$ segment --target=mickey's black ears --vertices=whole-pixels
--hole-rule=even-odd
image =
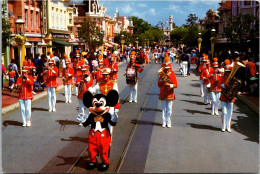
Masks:
[[[92,107],[92,103],[93,97],[92,93],[91,93],[88,91],[84,93],[83,98],[83,102],[84,104],[87,108]]]
[[[109,91],[106,97],[106,105],[112,107],[113,107],[118,103],[119,95],[117,91],[116,90],[113,90]]]

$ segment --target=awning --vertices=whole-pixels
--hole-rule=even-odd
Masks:
[[[52,48],[50,47],[54,48],[57,46],[53,45],[49,45],[48,43],[47,48]]]
[[[53,40],[52,43],[53,41],[53,45],[58,46],[72,46],[76,45],[62,40]]]
[[[111,47],[109,48],[113,47],[113,46],[107,43],[105,43],[104,46],[107,47]]]

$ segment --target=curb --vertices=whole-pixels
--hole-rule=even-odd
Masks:
[[[11,105],[7,106],[3,108],[2,109],[2,116],[6,114],[11,111],[15,110],[15,109],[19,108],[19,102],[18,102],[16,103],[15,103]],[[32,101],[32,103],[33,103],[42,98],[46,96],[47,96],[47,91],[45,91],[39,94],[35,95]],[[57,87],[58,92],[59,91],[63,89],[64,89],[64,85],[61,85]]]
[[[253,102],[249,100],[244,96],[239,94],[237,94],[237,98],[244,103],[250,108],[257,114],[259,115],[259,106],[258,106]]]

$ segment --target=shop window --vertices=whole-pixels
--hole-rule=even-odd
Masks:
[[[31,29],[33,29],[33,11],[31,9]]]
[[[27,18],[28,14],[28,10],[26,8],[25,10],[25,28],[29,27],[28,26]]]
[[[39,12],[36,12],[36,27],[38,30],[39,24],[38,25],[39,22],[39,18],[38,20],[39,16]]]

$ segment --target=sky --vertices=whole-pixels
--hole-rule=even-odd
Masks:
[[[196,14],[197,17],[200,18],[204,17],[209,9],[217,10],[220,6],[219,5],[220,0],[189,0],[185,1],[177,0],[121,0],[98,0],[99,4],[106,8],[106,12],[105,15],[109,15],[112,18],[117,8],[120,16],[135,16],[143,19],[153,26],[161,22],[169,21],[169,16],[172,15],[173,17],[173,22],[178,26],[182,26],[180,25],[186,24],[186,20],[191,13]],[[164,27],[168,27],[167,23]],[[77,1],[83,1],[81,0],[74,0]]]

